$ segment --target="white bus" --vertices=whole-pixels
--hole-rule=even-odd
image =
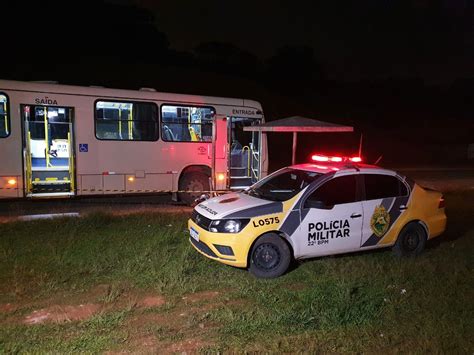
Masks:
[[[65,86],[53,83],[6,81],[0,79],[0,198],[44,198],[92,195],[173,192],[187,203],[201,195],[200,191],[243,189],[267,174],[268,165],[266,139],[260,133],[244,132],[242,127],[261,123],[264,119],[261,104],[252,100],[163,93],[144,88],[137,91],[90,87]]]

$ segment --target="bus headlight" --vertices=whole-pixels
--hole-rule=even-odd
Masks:
[[[250,219],[230,219],[228,220],[216,220],[211,222],[209,229],[209,231],[216,233],[238,233],[249,223]]]

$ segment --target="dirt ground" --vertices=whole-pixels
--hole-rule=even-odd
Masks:
[[[23,324],[33,327],[42,324],[63,324],[90,320],[94,317],[121,311],[133,312],[121,326],[122,330],[128,333],[131,340],[125,348],[122,343],[119,352],[111,351],[107,353],[195,353],[200,349],[213,345],[211,336],[217,325],[208,319],[209,311],[227,305],[234,305],[235,301],[227,301],[220,298],[221,292],[212,290],[187,294],[178,299],[169,300],[159,294],[141,294],[134,290],[126,290],[113,300],[109,299],[111,287],[107,285],[101,285],[89,291],[76,296],[57,295],[50,299],[24,301],[20,304],[0,304],[0,311],[6,315],[2,323],[7,324]],[[174,341],[169,341],[173,334],[180,334]]]

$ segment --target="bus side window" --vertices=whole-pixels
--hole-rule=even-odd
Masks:
[[[208,142],[212,141],[212,122],[215,112],[214,108],[210,107],[181,106],[169,105],[163,105],[161,108],[161,124],[162,138],[164,141],[185,142]]]
[[[103,140],[117,140],[140,141],[154,141],[158,140],[158,112],[157,107],[154,103],[142,102],[97,101],[95,109],[95,118],[96,138]]]
[[[5,138],[9,136],[10,134],[10,119],[8,109],[9,108],[8,97],[4,94],[0,93],[0,138]]]

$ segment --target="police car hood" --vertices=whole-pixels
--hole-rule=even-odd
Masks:
[[[196,211],[207,218],[214,220],[226,218],[251,218],[257,216],[282,212],[283,210],[283,206],[282,202],[276,202],[258,198],[242,193],[230,193],[207,200],[199,204],[195,208]]]

